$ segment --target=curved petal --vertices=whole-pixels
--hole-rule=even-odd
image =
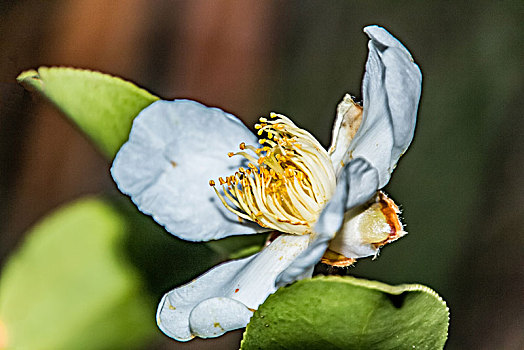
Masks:
[[[167,335],[180,341],[189,341],[195,336],[212,337],[221,335],[223,332],[245,326],[249,320],[249,315],[272,293],[276,290],[275,280],[278,275],[291,264],[298,255],[307,248],[309,241],[309,236],[281,235],[267,247],[259,253],[248,258],[227,262],[217,266],[188,284],[174,289],[166,294],[160,302],[157,312],[157,322],[160,329]],[[215,327],[215,323],[219,323],[221,327]]]
[[[256,143],[258,139],[237,118],[216,108],[209,108],[194,101],[182,100],[155,102],[140,113],[134,121],[128,142],[120,149],[113,163],[111,173],[120,190],[129,195],[141,211],[152,216],[171,233],[183,239],[195,241],[217,239],[231,235],[245,234],[264,231],[259,225],[239,222],[238,218],[224,207],[209,184],[209,180],[234,173],[244,162],[240,157],[228,158],[227,153],[237,148],[241,142]]]
[[[358,158],[353,160],[343,168],[338,180],[335,193],[321,213],[314,227],[315,234],[309,246],[286,270],[281,273],[277,280],[278,285],[290,283],[295,280],[301,275],[313,267],[322,257],[329,245],[331,240],[343,225],[344,213],[348,210],[366,203],[376,192],[378,188],[378,174],[376,169],[363,158]]]
[[[217,337],[229,331],[245,327],[254,313],[242,303],[233,299],[221,297],[216,297],[205,300],[196,306],[191,312],[189,318],[190,329],[192,334],[201,338],[210,338]]]
[[[406,234],[398,216],[400,212],[397,205],[383,192],[378,192],[372,201],[358,207],[348,210],[344,215],[343,225],[329,245],[329,249],[346,257],[354,259],[377,255],[379,251],[380,247],[401,237]]]
[[[337,182],[337,186],[334,195],[330,201],[324,208],[319,217],[315,225],[315,232],[320,235],[332,238],[342,225],[344,213],[348,210],[366,203],[375,194],[378,189],[378,172],[369,162],[362,158],[358,158],[353,160],[343,168]]]
[[[159,304],[157,311],[157,325],[166,335],[180,341],[187,341],[194,338],[189,325],[189,318],[192,310],[201,302],[211,298],[228,294],[228,289],[231,278],[239,273],[255,256],[228,262],[217,266],[198,278],[187,284],[172,290],[164,295]]]
[[[344,159],[349,146],[357,131],[360,126],[362,119],[362,107],[354,101],[352,97],[347,93],[337,107],[337,115],[333,127],[331,144],[328,152],[330,156],[337,177],[344,166]]]
[[[379,171],[379,185],[381,189],[389,180],[390,176],[399,158],[407,148],[412,140],[415,126],[417,110],[421,92],[422,75],[419,68],[414,62],[407,49],[396,39],[383,28],[374,26],[364,28],[365,33],[370,37],[368,58],[362,87],[364,104],[362,123],[351,143],[346,156],[346,162],[353,157],[364,157]]]
[[[286,285],[303,278],[311,277],[314,267],[319,261],[328,247],[330,238],[329,236],[315,235],[307,250],[302,253],[289,267],[280,273],[276,280],[276,285],[279,287]]]

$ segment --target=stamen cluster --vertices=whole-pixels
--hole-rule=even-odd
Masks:
[[[330,199],[335,189],[336,182],[335,173],[328,154],[325,150],[311,134],[295,125],[290,119],[282,115],[271,113],[271,119],[260,118],[260,123],[255,125],[260,137],[265,133],[268,137],[259,139],[260,147],[240,143],[240,152],[228,152],[229,157],[240,155],[248,160],[247,168],[240,167],[235,174],[219,179],[222,191],[215,188],[215,181],[211,180],[210,184],[226,208],[237,215],[239,220],[246,219],[257,223],[262,226],[284,232],[298,234],[310,233],[312,227],[326,202]]]

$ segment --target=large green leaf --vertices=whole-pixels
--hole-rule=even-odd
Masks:
[[[382,283],[347,277],[339,277],[329,276],[300,281],[288,287],[280,289],[266,300],[255,313],[245,332],[241,349],[441,349],[446,341],[449,319],[449,313],[444,301],[433,291],[427,287],[419,285],[408,285],[390,286]]]
[[[50,100],[84,131],[105,154],[112,159],[123,143],[127,140],[133,120],[140,111],[159,98],[127,81],[102,73],[78,69],[58,67],[50,68],[42,67],[38,71],[32,70],[21,73],[16,79],[27,88],[31,90],[36,90]]]
[[[3,270],[0,280],[0,325],[5,334],[0,330],[0,349],[7,345],[7,349],[103,349],[140,347],[157,332],[154,322],[155,300],[147,293],[134,266],[128,262],[124,248],[129,228],[125,216],[115,207],[104,201],[93,198],[77,202],[54,213],[31,230],[19,250],[12,256]]]

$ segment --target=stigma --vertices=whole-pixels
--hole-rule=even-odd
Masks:
[[[240,156],[245,158],[246,165],[233,174],[224,178],[219,178],[220,191],[213,180],[209,182],[225,207],[240,218],[258,223],[260,226],[292,234],[309,234],[323,207],[332,196],[336,186],[335,172],[328,153],[310,133],[298,127],[288,118],[271,112],[269,119],[260,117],[260,123],[255,125],[258,135],[266,138],[260,138],[257,146],[240,143],[238,152],[228,152],[229,157]]]

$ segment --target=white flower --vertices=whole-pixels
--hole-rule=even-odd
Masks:
[[[182,342],[196,337],[214,337],[247,324],[253,312],[277,287],[311,275],[313,267],[319,261],[345,267],[359,258],[377,255],[381,246],[405,234],[398,218],[398,207],[380,189],[387,184],[398,160],[412,140],[421,90],[421,74],[406,48],[383,28],[372,26],[363,29],[370,38],[368,58],[363,83],[363,108],[346,95],[338,107],[331,146],[327,152],[313,136],[282,115],[274,114],[268,119],[262,118],[255,128],[266,138],[258,140],[237,118],[218,109],[187,100],[159,101],[142,111],[133,124],[129,139],[116,156],[111,172],[120,190],[129,195],[142,212],[150,215],[171,233],[186,240],[203,241],[238,235],[277,230],[282,233],[259,253],[244,259],[223,263],[191,282],[166,293],[159,305],[156,321],[164,333]]]

